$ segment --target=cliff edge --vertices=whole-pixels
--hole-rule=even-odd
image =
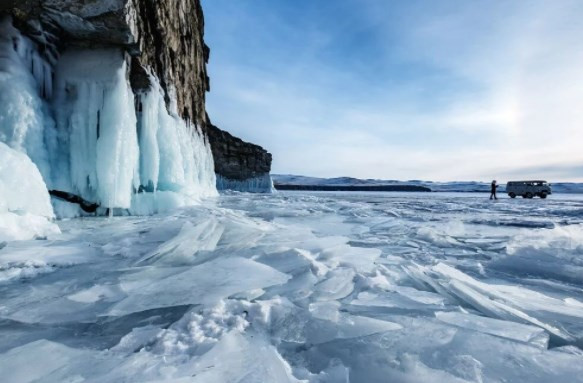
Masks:
[[[272,192],[274,189],[270,174],[272,159],[272,155],[259,145],[252,144],[233,136],[229,133],[218,128],[208,121],[207,126],[207,133],[212,150],[217,178],[217,188],[220,190],[229,190],[259,192]]]

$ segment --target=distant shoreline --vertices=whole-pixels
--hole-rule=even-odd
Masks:
[[[439,193],[443,192],[458,193],[490,193],[490,182],[472,181],[461,181],[443,182],[416,180],[399,181],[395,180],[369,179],[360,179],[349,177],[323,178],[295,175],[271,174],[274,185],[277,190],[332,191],[373,191],[382,192],[386,191],[391,192],[435,192]],[[569,182],[551,182],[553,194],[583,194],[583,183]],[[498,194],[505,194],[505,182],[500,182],[498,190]]]
[[[430,188],[422,186],[412,185],[360,185],[356,186],[348,185],[308,185],[286,184],[274,184],[275,190],[290,191],[349,191],[392,192],[433,192]]]

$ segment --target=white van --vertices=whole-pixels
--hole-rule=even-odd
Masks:
[[[545,181],[535,180],[537,181],[511,181],[507,183],[506,187],[506,191],[508,195],[512,198],[520,195],[524,198],[533,198],[534,196],[538,196],[544,199],[548,195],[552,194],[551,186]]]

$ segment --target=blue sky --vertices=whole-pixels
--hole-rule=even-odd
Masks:
[[[554,181],[583,181],[583,2],[579,0],[478,1],[297,0],[203,0],[206,26],[205,38],[211,49],[210,65],[211,91],[208,95],[207,108],[214,124],[246,140],[262,145],[274,155],[273,172],[326,177],[349,176],[364,178],[450,180],[482,180],[520,178],[544,178]]]

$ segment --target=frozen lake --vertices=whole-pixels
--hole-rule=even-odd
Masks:
[[[447,193],[366,193],[282,192],[272,195],[227,194],[194,207],[155,217],[87,218],[59,222],[63,234],[48,239],[0,244],[0,368],[3,382],[297,382],[549,382],[583,382],[583,195],[554,195],[545,200],[510,199],[502,194],[499,201],[490,201],[487,194]]]

